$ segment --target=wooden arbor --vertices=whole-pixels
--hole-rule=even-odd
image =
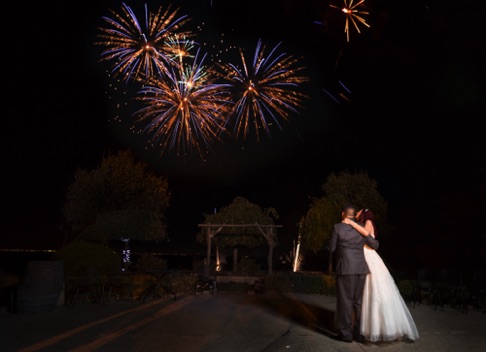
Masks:
[[[199,224],[198,227],[205,228],[207,229],[207,251],[206,260],[204,268],[204,272],[205,276],[209,276],[209,268],[211,253],[211,246],[212,238],[226,227],[256,227],[265,238],[267,241],[269,247],[267,259],[268,267],[268,273],[271,274],[273,269],[272,260],[273,262],[273,250],[277,242],[277,236],[275,230],[277,228],[282,227],[282,225],[263,225],[256,223],[252,224]]]

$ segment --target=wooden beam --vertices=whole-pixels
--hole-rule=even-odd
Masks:
[[[273,231],[273,229],[278,228],[282,228],[282,225],[261,225],[257,223],[252,224],[198,224],[198,227],[207,228],[207,250],[205,270],[205,276],[207,277],[209,274],[209,267],[211,252],[211,239],[225,227],[239,227],[237,228],[246,227],[257,227],[258,229],[267,241],[269,247],[268,258],[267,257],[268,265],[268,271],[271,275],[273,269],[272,266],[273,253],[273,249],[275,245],[275,241],[276,235]],[[213,228],[217,228],[217,230],[213,232],[211,231]],[[263,230],[263,228],[268,229],[267,232]]]

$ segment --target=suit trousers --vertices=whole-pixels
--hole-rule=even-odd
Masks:
[[[356,274],[352,275],[337,275],[337,326],[338,336],[347,339],[360,336],[359,330],[360,324],[362,300],[365,282],[367,274]]]

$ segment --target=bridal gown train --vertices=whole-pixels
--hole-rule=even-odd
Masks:
[[[408,308],[405,303],[394,280],[382,259],[376,251],[365,247],[364,249],[365,257],[371,273],[367,277],[363,296],[360,329],[366,340],[371,342],[382,341],[405,340],[416,340],[420,337],[413,319]]]

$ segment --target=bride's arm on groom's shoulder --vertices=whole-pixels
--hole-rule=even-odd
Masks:
[[[371,232],[367,229],[358,223],[354,221],[347,218],[343,220],[344,221],[342,222],[350,225],[362,235],[365,236],[369,236]]]

